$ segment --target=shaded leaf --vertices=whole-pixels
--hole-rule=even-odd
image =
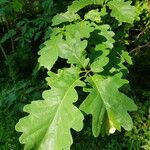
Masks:
[[[97,26],[95,27],[101,31],[97,34],[100,35],[105,38],[105,41],[104,41],[100,39],[99,41],[100,43],[96,45],[95,50],[96,51],[98,51],[103,52],[99,55],[101,56],[96,57],[92,63],[91,64],[91,70],[94,72],[101,72],[105,69],[102,68],[107,65],[109,61],[108,54],[109,56],[110,51],[113,47],[113,43],[115,42],[113,38],[112,38],[114,35],[115,34],[111,31],[109,31],[110,26],[108,25],[103,25],[99,26],[97,28]]]
[[[15,34],[16,36],[16,31],[12,29],[10,30],[6,33],[5,33],[3,37],[1,38],[0,43],[4,43],[6,40],[11,39]]]
[[[13,3],[12,1],[14,11],[18,12],[21,11],[22,11],[23,5],[23,1],[21,0],[13,0]]]
[[[91,71],[96,72],[101,72],[105,69],[102,68],[107,65],[109,61],[108,55],[110,51],[111,50],[107,49],[105,45],[101,44],[99,44],[96,48],[100,50],[101,52],[102,50],[102,54],[95,59],[93,63],[92,61],[91,67]]]

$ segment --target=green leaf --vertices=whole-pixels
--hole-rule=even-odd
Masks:
[[[101,72],[105,69],[102,68],[107,65],[109,61],[108,55],[110,52],[110,50],[106,48],[106,46],[102,44],[99,44],[96,48],[101,51],[102,51],[102,54],[96,58],[95,59],[93,63],[92,61],[91,67],[91,71],[96,72]]]
[[[57,74],[53,73],[49,73],[51,76],[47,80],[51,87],[51,90],[44,91],[43,96],[44,100],[35,101],[30,104],[25,106],[24,109],[25,112],[29,113],[29,116],[22,118],[16,126],[16,130],[23,133],[20,138],[20,142],[25,145],[25,150],[35,149],[42,150],[69,150],[72,143],[73,143],[70,129],[72,128],[77,131],[81,130],[83,126],[83,116],[79,109],[72,104],[77,101],[78,97],[77,93],[75,89],[76,86],[84,86],[84,83],[80,79],[78,74],[80,70],[73,68],[61,70]]]
[[[4,37],[3,35],[0,41],[0,43],[4,43],[6,40],[11,39],[15,34],[16,36],[16,31],[13,29],[9,30],[6,34],[5,32]]]
[[[95,29],[97,29],[101,31],[97,33],[102,36],[107,40],[103,41],[102,40],[102,44],[106,45],[106,47],[112,49],[113,48],[113,44],[115,41],[113,38],[114,34],[115,36],[114,32],[110,31],[110,26],[107,24],[103,24],[105,25],[98,25],[100,26],[96,25],[95,24]]]
[[[9,2],[9,0],[0,0],[0,6],[5,4]]]
[[[80,19],[80,16],[78,14],[74,14],[74,13],[67,11],[69,12],[63,13],[57,14],[57,15],[53,17],[52,22],[52,24],[53,26],[58,25],[65,22],[70,22]]]
[[[55,16],[54,17],[52,20],[52,25],[55,26],[53,25],[58,25],[65,22],[72,22],[77,20],[81,18],[80,17],[78,14],[75,14],[81,9],[89,5],[102,5],[104,1],[105,0],[98,1],[100,0],[77,0],[73,1],[72,5],[68,6],[68,8],[67,12],[58,14]]]
[[[126,62],[131,65],[132,64],[132,60],[131,57],[127,51],[122,51],[122,54],[121,55]]]
[[[115,45],[113,49],[111,51],[109,55],[109,62],[107,66],[106,65],[105,70],[106,74],[108,72],[114,73],[115,72],[123,72],[124,75],[128,73],[129,72],[127,66],[126,67],[124,62],[127,62],[128,64],[132,64],[132,60],[128,53],[128,52],[125,51],[125,47],[120,43],[115,43]]]
[[[87,15],[86,13],[84,17],[85,19],[86,20],[90,20],[94,22],[99,23],[101,22],[101,15],[98,9],[94,9],[96,10],[92,10],[87,13]]]
[[[40,56],[38,60],[38,61],[40,64],[40,66],[44,66],[46,68],[50,70],[51,69],[58,58],[59,47],[59,43],[61,43],[62,39],[62,35],[60,34],[56,36],[54,36],[49,40],[48,40],[43,44],[45,45],[38,53]]]
[[[133,101],[128,97],[124,94],[119,91],[120,87],[124,86],[123,85],[128,83],[127,80],[121,79],[121,73],[120,73],[105,79],[99,75],[95,75],[89,79],[90,83],[93,88],[91,89],[90,93],[83,103],[81,104],[80,109],[86,113],[88,114],[92,114],[93,117],[92,124],[93,135],[97,137],[101,132],[101,128],[103,124],[104,116],[107,114],[109,121],[109,127],[110,125],[109,133],[113,133],[116,129],[120,131],[121,130],[121,126],[128,131],[131,130],[133,125],[132,120],[129,114],[128,115],[128,111],[135,111],[137,108]]]
[[[92,4],[97,5],[102,5],[105,0],[76,0],[74,2],[73,0],[72,6],[71,4],[68,8],[68,11],[75,13],[79,11],[81,9],[89,5],[94,5]]]
[[[106,10],[106,6],[104,6],[101,8],[100,15],[102,17],[108,14]]]
[[[86,59],[86,53],[85,49],[87,46],[87,40],[81,40],[77,31],[77,34],[76,34],[73,36],[68,33],[66,35],[66,40],[63,41],[65,42],[60,43],[59,48],[60,46],[61,50],[59,54],[59,56],[63,58],[68,59],[68,63],[72,64],[76,64],[77,66],[81,68],[85,68],[87,65],[89,61],[89,59]]]
[[[105,69],[102,68],[107,65],[109,61],[108,54],[109,56],[110,51],[113,47],[113,43],[115,42],[113,38],[112,38],[114,35],[115,34],[111,31],[109,31],[110,27],[109,25],[103,25],[99,26],[96,26],[96,30],[97,29],[101,31],[97,34],[100,35],[101,35],[99,39],[100,44],[97,44],[95,48],[95,51],[100,51],[101,53],[98,57],[97,56],[91,64],[91,70],[94,72],[101,72]],[[101,40],[101,36],[105,38],[104,42],[102,37],[102,39]]]
[[[18,12],[21,11],[22,11],[23,5],[23,1],[21,0],[13,0],[13,3],[12,1],[14,11]]]
[[[90,89],[90,93],[81,105],[80,108],[83,111],[87,114],[92,114],[93,117],[92,122],[92,131],[94,136],[97,137],[98,137],[101,132],[103,132],[105,131],[102,131],[102,127],[104,123],[105,117],[107,117],[106,114],[106,110],[101,98],[101,97],[96,88],[94,88]],[[101,80],[99,77],[99,82],[103,81],[103,77]],[[90,82],[92,82],[91,80]]]
[[[93,22],[100,23],[101,21],[101,17],[105,16],[107,14],[106,9],[106,7],[101,8],[101,11],[98,10],[100,9],[95,9],[91,10],[87,13],[86,13],[84,17],[86,21],[87,20],[91,20]]]
[[[107,4],[110,9],[112,10],[111,15],[111,16],[116,18],[120,23],[125,22],[129,23],[133,23],[134,20],[136,15],[135,12],[135,8],[136,7],[132,6],[131,5],[132,2],[130,1],[124,2],[124,0],[113,0],[109,2],[107,3],[109,4]]]
[[[90,37],[90,33],[94,31],[94,28],[90,22],[86,21],[79,21],[81,22],[76,22],[73,24],[72,24],[65,26],[65,28],[66,32],[73,36],[76,34],[78,34],[79,37],[80,35],[80,38],[89,38]]]
[[[0,0],[0,6],[5,5],[3,4],[9,3],[9,0]]]

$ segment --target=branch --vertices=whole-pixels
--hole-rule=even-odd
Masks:
[[[140,36],[144,34],[144,32],[145,32],[149,29],[149,25],[150,23],[149,21],[146,25],[146,26],[139,34],[136,39],[136,40],[140,38]]]
[[[141,49],[142,48],[146,47],[150,47],[150,42],[146,43],[148,44],[141,45],[135,48],[128,53],[133,53]]]

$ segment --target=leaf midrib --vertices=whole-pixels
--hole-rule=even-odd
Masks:
[[[47,129],[48,130],[51,126],[51,125],[55,119],[55,118],[59,112],[62,107],[63,104],[65,100],[66,96],[75,83],[80,79],[80,77],[74,81],[71,85],[72,86],[69,86],[68,90],[67,90],[62,99],[60,102],[60,105],[59,103],[58,108],[53,119],[51,120],[53,120],[50,125]],[[42,142],[43,144],[43,141],[45,137],[45,136],[42,138],[43,139],[39,145],[39,148]],[[46,135],[47,132],[45,132],[45,135]]]

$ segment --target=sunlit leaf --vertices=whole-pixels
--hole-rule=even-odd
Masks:
[[[106,79],[99,75],[94,75],[93,77],[91,76],[89,80],[92,87],[90,93],[83,103],[81,104],[80,109],[84,111],[84,112],[88,114],[92,114],[93,118],[92,125],[93,135],[97,137],[102,131],[101,130],[101,129],[105,115],[107,114],[110,126],[110,131],[109,129],[110,134],[112,132],[112,128],[116,129],[120,131],[122,127],[128,131],[132,129],[133,125],[132,120],[129,114],[128,115],[128,111],[135,111],[137,108],[133,101],[128,97],[126,95],[119,91],[119,88],[128,83],[128,81],[123,79],[121,79],[121,73],[119,74],[114,75],[116,76],[109,77]]]
[[[16,130],[23,133],[20,138],[20,142],[25,145],[25,150],[35,149],[44,150],[69,150],[72,143],[73,143],[70,129],[72,128],[77,131],[81,130],[83,126],[83,116],[79,109],[72,104],[77,101],[78,97],[77,93],[75,89],[76,86],[84,86],[83,82],[79,80],[81,79],[78,75],[79,70],[72,68],[64,70],[60,70],[58,74],[50,73],[50,77],[47,79],[50,86],[51,86],[51,90],[48,90],[43,93],[44,100],[35,101],[30,104],[25,106],[24,111],[30,114],[26,117],[22,118],[16,126]]]
[[[135,18],[135,14],[136,16],[135,11],[135,7],[133,6],[131,6],[131,1],[126,1],[126,2],[123,0],[111,0],[108,4],[108,5],[112,11],[111,14],[111,16],[116,18],[120,23],[125,22],[129,23],[133,23],[133,22]]]

